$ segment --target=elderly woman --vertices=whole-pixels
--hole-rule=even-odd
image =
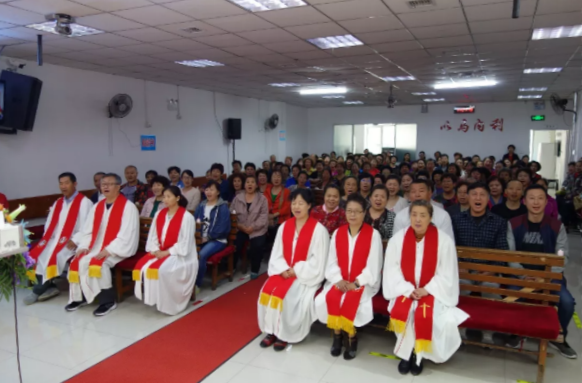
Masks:
[[[238,194],[243,193],[244,193],[244,186],[246,178],[246,174],[244,173],[235,173],[228,178],[228,184],[229,182],[231,200],[227,202],[231,203]]]
[[[263,194],[267,188],[268,184],[268,174],[266,170],[262,169],[256,172],[259,190]]]
[[[285,221],[291,216],[289,199],[290,191],[282,186],[282,173],[278,170],[274,170],[271,177],[272,183],[268,185],[264,193],[264,194],[267,199],[269,212],[269,237],[274,238],[279,225]]]
[[[269,212],[267,199],[258,189],[256,176],[247,176],[245,183],[245,192],[237,195],[233,201],[231,208],[231,212],[237,215],[238,229],[235,242],[236,249],[235,258],[235,267],[242,254],[243,250],[246,246],[247,241],[250,242],[249,252],[251,261],[251,279],[256,279],[260,270],[268,226],[268,218]]]
[[[393,233],[393,228],[395,216],[397,214],[386,209],[389,195],[387,188],[383,185],[376,185],[372,190],[370,201],[371,203],[369,208],[366,213],[364,221],[367,224],[378,230],[381,236],[382,240],[387,240],[391,238]]]
[[[184,170],[182,173],[181,179],[184,185],[184,186],[181,190],[182,195],[185,197],[188,203],[186,209],[191,212],[194,212],[200,203],[201,198],[201,194],[199,189],[191,185],[194,180],[194,173],[190,170]]]
[[[341,190],[336,184],[329,184],[324,191],[324,205],[314,207],[311,211],[310,216],[322,224],[328,231],[331,236],[335,230],[347,223],[344,209],[340,208]]]
[[[372,303],[372,299],[380,290],[382,261],[382,240],[378,232],[364,222],[365,211],[367,203],[359,194],[353,194],[348,198],[347,211],[348,224],[341,227],[334,233],[330,243],[329,254],[325,274],[326,281],[323,292],[315,298],[315,310],[320,321],[325,324],[334,331],[331,355],[335,357],[340,355],[345,344],[344,359],[349,360],[356,358],[358,341],[356,334],[356,327],[361,327],[372,321],[374,316]]]
[[[394,353],[401,358],[398,369],[401,374],[411,373],[416,376],[423,371],[423,359],[429,359],[436,363],[442,363],[448,360],[461,345],[461,338],[457,327],[469,317],[466,313],[457,308],[459,293],[459,278],[457,254],[453,240],[431,223],[433,208],[431,204],[424,200],[418,200],[411,203],[409,211],[411,226],[396,233],[389,242],[386,251],[383,273],[383,294],[385,299],[390,301],[388,310],[391,318],[389,328],[396,333],[397,339]]]
[[[321,182],[319,183],[317,188],[320,189],[324,190],[327,186],[333,182],[332,174],[330,168],[324,168],[321,173]]]
[[[307,173],[304,171],[302,171],[298,174],[297,179],[297,183],[288,187],[289,191],[292,192],[296,190],[297,189],[304,189],[309,188],[309,184],[308,177]]]
[[[503,193],[504,195],[504,186],[503,182],[496,176],[492,176],[487,181],[490,191],[490,198],[488,206],[490,209],[494,206],[500,204],[504,202]]]
[[[413,178],[409,173],[402,175],[401,180],[401,185],[400,185],[402,197],[407,201],[409,201],[409,195],[411,187],[411,185],[413,181]]]
[[[389,197],[387,202],[386,209],[387,209],[395,214],[407,207],[408,207],[408,201],[399,195],[400,191],[400,179],[397,175],[392,175],[387,178],[385,185],[389,193]]]
[[[516,175],[516,179],[522,183],[523,188],[524,192],[526,188],[532,184],[532,175],[530,170],[525,168],[522,168],[517,171]]]
[[[163,201],[163,192],[170,184],[170,180],[163,176],[155,176],[152,182],[152,192],[154,193],[154,197],[149,198],[144,204],[140,214],[141,217],[150,218],[154,218],[155,214],[166,207]]]
[[[340,201],[340,207],[345,210],[347,203],[347,199],[351,194],[359,192],[358,191],[358,180],[356,176],[349,176],[344,179],[343,186],[344,194],[341,200]]]
[[[359,179],[359,194],[367,200],[369,200],[371,194],[371,190],[373,185],[373,178],[371,174],[364,172],[360,174]]]

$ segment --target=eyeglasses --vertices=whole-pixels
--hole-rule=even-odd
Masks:
[[[346,210],[346,214],[349,215],[356,215],[364,213],[364,211],[362,210]]]
[[[103,182],[102,181],[101,186],[113,186],[118,185],[118,184],[114,182],[115,183],[107,183]]]

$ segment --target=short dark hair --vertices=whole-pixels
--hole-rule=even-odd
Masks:
[[[373,176],[369,173],[365,172],[361,172],[363,173],[360,173],[359,177],[359,181],[363,181],[361,180],[368,178],[371,180],[373,180]]]
[[[286,169],[290,172],[291,170],[289,166],[285,164],[282,164],[281,166],[281,170],[284,168],[288,168]]]
[[[386,178],[380,173],[379,173],[374,176],[374,181],[377,178],[381,179],[383,185],[386,181]]]
[[[94,175],[94,176],[99,175],[103,176],[104,175],[107,173],[100,171],[98,173],[97,171]]]
[[[424,151],[420,151],[419,154],[420,155],[421,154],[425,154],[425,152]]]
[[[164,189],[168,187],[170,185],[170,181],[167,177],[161,176],[155,176],[152,181],[152,185],[156,183],[158,183],[162,185]]]
[[[508,145],[507,149],[513,148],[515,150],[516,149],[515,145],[511,144],[509,145]]]
[[[255,164],[251,162],[247,162],[244,167],[244,169],[247,169],[249,167],[254,168],[252,169],[256,170],[256,168]]]
[[[441,178],[441,182],[445,180],[445,179],[449,179],[455,184],[457,183],[458,179],[456,175],[446,172],[448,173],[444,173]]]
[[[488,186],[491,182],[495,182],[496,181],[500,183],[502,188],[502,194],[505,189],[505,185],[506,187],[504,180],[503,180],[496,175],[489,177],[488,181],[487,179],[487,184]]]
[[[444,174],[443,170],[439,169],[435,169],[432,174],[431,179],[434,182],[435,175],[439,175],[440,173],[441,177],[441,182],[442,180],[442,175]]]
[[[217,170],[219,170],[220,174],[223,174],[224,172],[224,166],[222,164],[218,163],[215,163],[211,165],[210,171]]]
[[[243,173],[235,173],[228,177],[228,181],[229,187],[231,192],[234,193],[235,189],[234,188],[234,181],[237,177],[238,178],[241,180],[241,189],[244,189],[244,184],[246,180],[246,175]]]
[[[542,168],[541,164],[539,162],[535,161],[530,161],[528,165],[531,169],[531,165],[536,164],[538,168],[538,170],[539,172]]]
[[[531,181],[532,177],[532,174],[529,168],[521,168],[517,171],[516,175],[516,179],[518,177],[520,173],[526,173],[530,179]]]
[[[154,176],[154,177],[158,176],[158,172],[154,170],[148,170],[145,174],[145,175],[147,178],[150,174]]]
[[[412,202],[409,207],[409,216],[412,212],[413,207],[422,207],[426,208],[428,212],[430,217],[432,218],[434,212],[434,208],[431,203],[431,202],[424,200],[417,200],[413,202]]]
[[[576,164],[576,162],[570,162],[569,161],[568,166],[575,166]]]
[[[346,205],[346,209],[348,203],[353,202],[359,204],[362,208],[365,213],[367,209],[367,202],[363,196],[362,196],[358,193],[353,193],[347,197]]]
[[[178,203],[180,207],[186,208],[188,204],[188,200],[183,196],[179,187],[171,185],[171,186],[166,187],[163,192],[165,193],[165,191],[170,191],[175,197],[179,198]]]
[[[401,178],[396,175],[391,175],[387,177],[386,182],[390,180],[396,180],[400,185],[401,180],[399,179]]]
[[[417,172],[415,178],[421,178],[419,177],[423,176],[427,179],[429,179],[431,178],[427,170],[421,170]]]
[[[231,166],[235,167],[233,166],[236,164],[240,164],[238,165],[242,167],[242,162],[238,160],[234,160],[233,162],[232,160]]]
[[[490,194],[490,190],[487,184],[482,182],[474,182],[468,186],[468,188],[467,192],[469,193],[473,190],[479,189],[483,189],[489,194]]]
[[[189,175],[190,177],[194,178],[194,173],[190,170],[187,169],[182,172],[182,177],[185,174]]]
[[[300,170],[301,172],[301,167],[299,165],[295,164],[296,165],[293,165],[291,169],[295,169],[296,168]]]
[[[171,166],[167,169],[167,173],[169,174],[173,171],[175,171],[180,174],[181,174],[181,169],[177,166]]]
[[[385,192],[387,197],[390,195],[388,190],[384,184],[377,184],[379,185],[375,185],[371,190],[370,195],[372,195],[375,191],[380,190],[384,191]]]
[[[324,189],[323,196],[324,194],[324,197],[328,190],[333,189],[337,190],[341,198],[342,195],[343,197],[343,190],[337,184],[333,183],[328,183],[328,184]]]
[[[205,190],[213,186],[214,186],[219,193],[220,193],[220,184],[214,180],[209,180],[205,185]]]
[[[447,157],[447,160],[449,156],[447,155],[449,154],[444,153],[442,154],[441,155],[441,159],[443,157]]]
[[[532,184],[526,188],[524,194],[524,198],[526,197],[528,192],[532,190],[542,190],[546,196],[547,199],[547,192],[545,188],[541,185],[536,184]]]
[[[300,157],[304,158],[309,157],[309,154],[307,153],[302,153],[302,156]]]
[[[309,175],[306,173],[308,172],[302,171],[301,170],[297,177],[298,179],[301,175],[305,175],[305,176],[307,180],[309,179]]]
[[[463,180],[459,181],[456,185],[456,189],[458,192],[458,189],[464,186],[468,188],[470,184],[467,182]]]
[[[298,188],[297,188],[291,193],[290,197],[290,201],[294,201],[298,196],[300,196],[312,207],[314,206],[315,200],[313,193],[310,189]]]
[[[411,187],[415,184],[421,184],[426,186],[429,191],[432,191],[433,189],[433,185],[431,181],[430,180],[420,179],[414,179],[412,183],[411,182]]]
[[[59,180],[62,178],[68,177],[72,183],[78,182],[76,177],[73,173],[69,172],[65,172],[61,174],[60,174],[58,178]]]

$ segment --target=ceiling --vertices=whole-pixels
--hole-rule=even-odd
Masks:
[[[519,88],[546,87],[545,99],[554,91],[565,97],[581,87],[582,79],[582,37],[531,41],[533,28],[582,24],[582,0],[521,0],[520,18],[512,19],[512,0],[433,0],[433,6],[410,8],[407,0],[305,0],[308,6],[252,13],[226,0],[0,0],[0,46],[7,45],[1,55],[35,60],[37,31],[24,26],[44,21],[44,15],[53,12],[67,13],[77,18],[77,23],[102,30],[107,33],[76,38],[44,33],[44,61],[52,64],[262,99],[282,101],[306,107],[342,106],[344,101],[361,101],[366,105],[385,105],[391,83],[399,104],[422,104],[423,96],[412,96],[412,92],[437,92],[429,98],[445,98],[449,103],[471,102],[516,101]],[[435,82],[458,77],[464,73],[477,73],[499,82],[490,88],[454,90],[432,90]],[[295,88],[274,88],[269,83],[295,83],[307,86],[324,85],[345,85],[349,90],[344,99],[325,99],[320,96],[300,96]],[[332,50],[321,50],[305,39],[352,34],[366,45]],[[173,61],[207,59],[226,64],[221,67],[195,68],[178,65]],[[523,68],[564,67],[560,73],[523,74]],[[388,82],[381,79],[388,76],[414,76],[417,80]],[[198,28],[200,32],[189,32],[189,28]]]

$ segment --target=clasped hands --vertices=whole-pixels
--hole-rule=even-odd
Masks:
[[[285,271],[280,275],[285,279],[296,277],[295,271],[291,268],[286,271]]]
[[[169,251],[165,251],[160,250],[152,252],[151,251],[151,255],[157,258],[158,259],[162,259],[170,255],[170,253]]]
[[[352,291],[357,289],[357,287],[355,283],[351,283],[345,280],[342,280],[336,284],[336,288],[337,288],[343,293],[347,293],[348,291]]]
[[[410,298],[414,300],[419,300],[424,297],[429,295],[429,293],[423,288],[417,288],[411,293]]]
[[[98,260],[104,259],[112,255],[105,249],[102,250],[102,251],[97,254],[94,258]],[[89,253],[89,250],[84,248],[77,250],[76,255],[75,253],[75,258],[78,258]]]

